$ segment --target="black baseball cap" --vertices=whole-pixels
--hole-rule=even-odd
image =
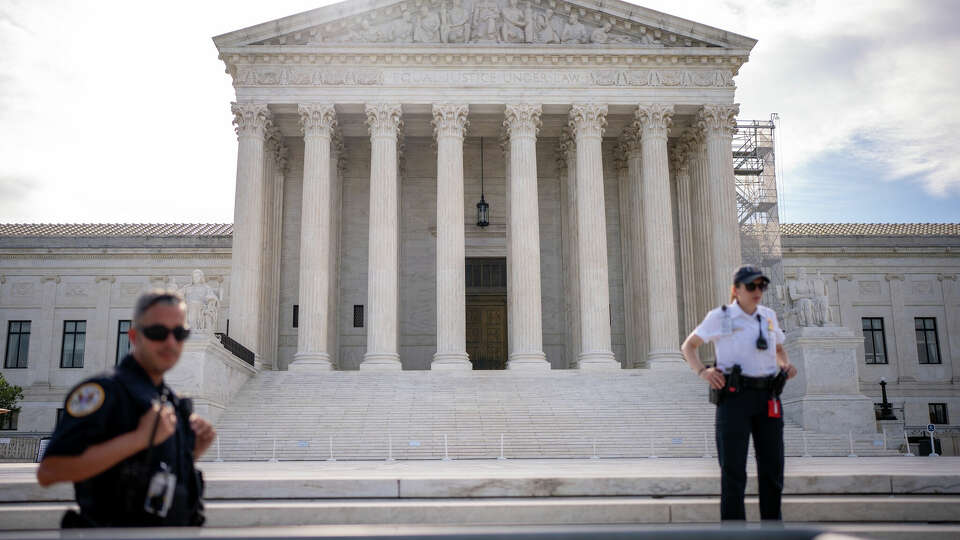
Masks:
[[[771,280],[766,276],[763,273],[758,267],[747,265],[739,268],[734,275],[734,285],[741,283],[750,283],[759,278],[765,280],[768,284]]]

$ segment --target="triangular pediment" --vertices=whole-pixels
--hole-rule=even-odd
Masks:
[[[517,47],[538,46],[605,47],[614,46],[651,49],[702,48],[724,48],[748,52],[756,42],[749,38],[617,0],[576,1],[548,0],[349,0],[215,37],[214,42],[220,50],[265,46],[326,46],[347,44],[393,46],[434,46],[438,47],[483,46]]]

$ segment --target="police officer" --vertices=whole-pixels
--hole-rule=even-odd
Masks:
[[[785,338],[773,310],[759,304],[770,280],[755,266],[743,266],[735,272],[730,304],[713,309],[683,343],[682,350],[688,365],[712,387],[711,401],[718,401],[715,422],[716,441],[721,472],[721,520],[745,520],[744,493],[746,482],[746,467],[749,439],[753,435],[758,473],[760,515],[762,520],[781,520],[781,495],[783,483],[784,453],[782,407],[778,396],[784,381],[795,376],[798,371],[789,362],[782,346]],[[705,367],[698,358],[697,348],[705,342],[715,343],[716,366]]]
[[[210,423],[193,413],[191,400],[179,398],[163,381],[163,375],[177,363],[190,332],[185,325],[185,303],[177,293],[153,291],[138,298],[129,337],[134,349],[113,370],[83,382],[71,390],[66,399],[62,419],[56,428],[37,472],[38,481],[43,486],[66,481],[73,482],[80,512],[68,511],[62,522],[62,527],[157,526],[202,525],[202,479],[193,464],[213,443],[215,433]]]

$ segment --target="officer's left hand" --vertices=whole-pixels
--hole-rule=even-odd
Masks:
[[[793,378],[794,377],[798,374],[798,370],[797,369],[794,365],[790,364],[789,364],[785,370],[787,377],[788,380]]]
[[[210,446],[216,437],[216,433],[212,425],[206,420],[195,413],[189,417],[191,429],[195,432],[196,441],[194,451],[194,457],[199,458]]]

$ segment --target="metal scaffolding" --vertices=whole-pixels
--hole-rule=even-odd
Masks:
[[[784,282],[782,260],[775,153],[775,132],[778,116],[774,113],[769,121],[738,121],[732,144],[738,215],[740,228],[742,263],[759,266],[770,277],[775,288]],[[776,294],[771,294],[764,300],[768,305],[777,304]]]

